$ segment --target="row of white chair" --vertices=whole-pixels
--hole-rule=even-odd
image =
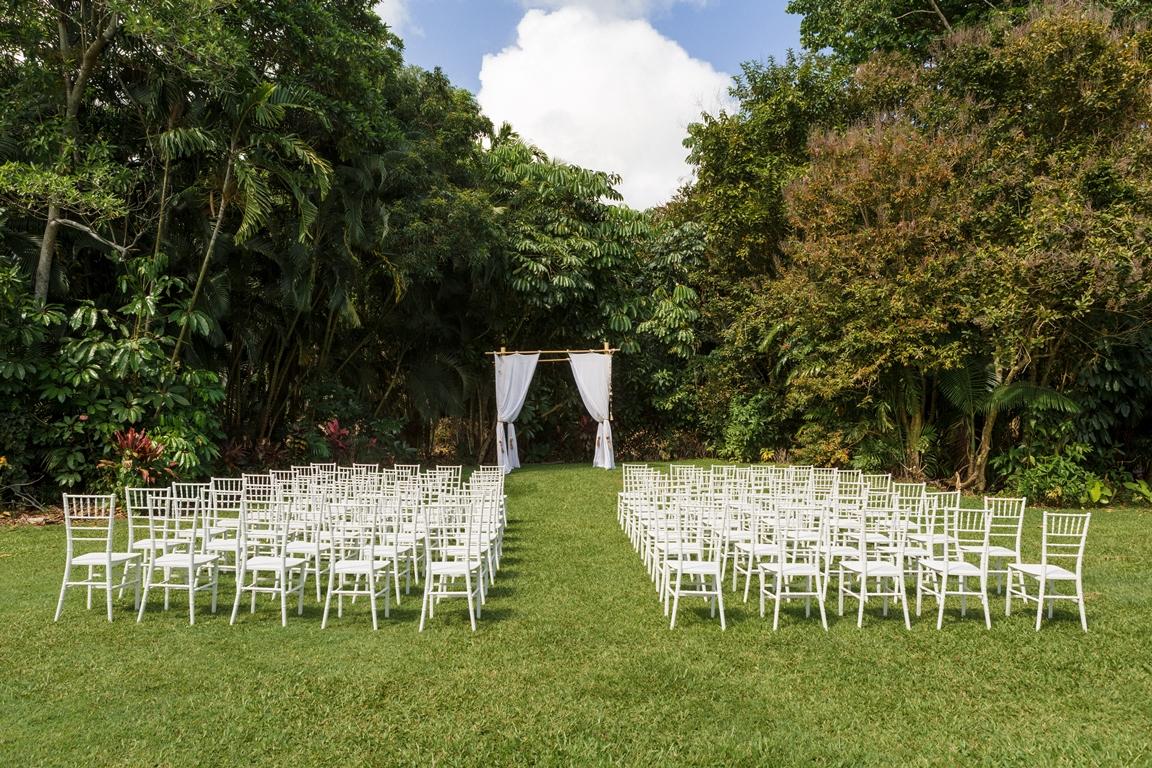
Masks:
[[[425,581],[420,630],[444,598],[466,596],[473,631],[500,562],[506,522],[502,472],[497,467],[481,467],[463,482],[461,467],[439,467],[423,472],[415,464],[383,470],[369,465],[313,465],[282,472],[210,480],[204,484],[178,483],[166,488],[126,488],[128,530],[126,544],[116,540],[116,498],[112,495],[64,495],[67,548],[65,572],[55,618],[59,619],[69,587],[84,587],[90,609],[93,591],[105,590],[108,619],[112,620],[113,592],[132,586],[138,621],[144,617],[149,591],[163,590],[166,610],[173,592],[186,592],[190,623],[195,623],[196,595],[209,591],[212,611],[216,612],[220,571],[235,573],[235,594],[230,622],[235,623],[244,597],[254,612],[258,593],[279,598],[282,624],[286,624],[290,597],[302,614],[307,579],[314,578],[316,599],[323,602],[322,627],[327,625],[333,597],[341,617],[345,599],[368,598],[374,628],[378,628],[377,601],[383,597],[385,617],[389,616],[392,597],[399,603],[401,578],[407,592],[413,582]]]
[[[644,563],[674,628],[680,596],[705,596],[726,627],[721,586],[730,563],[732,591],[743,576],[743,600],[747,602],[754,575],[757,579],[762,617],[769,599],[774,603],[773,627],[778,627],[781,603],[803,598],[808,616],[815,601],[826,630],[825,599],[831,584],[835,583],[838,611],[842,616],[846,598],[857,600],[857,624],[862,627],[866,603],[881,598],[886,616],[890,603],[901,607],[905,624],[910,627],[909,584],[920,616],[925,596],[936,600],[938,629],[942,627],[946,599],[959,596],[962,615],[970,598],[980,601],[986,625],[990,627],[989,591],[992,580],[1005,596],[1005,612],[1010,615],[1013,598],[1037,604],[1036,629],[1040,627],[1045,604],[1051,617],[1055,600],[1076,601],[1083,629],[1087,630],[1082,573],[1090,513],[1044,512],[1040,562],[1023,562],[1021,546],[1026,500],[1022,498],[985,497],[982,509],[964,508],[958,491],[929,491],[924,483],[900,483],[887,476],[824,468],[763,466],[754,467],[671,465],[666,471],[647,465],[625,464],[618,508],[619,522]],[[1060,583],[1071,584],[1072,592],[1057,590]],[[1028,590],[1028,581],[1036,582],[1037,590]]]

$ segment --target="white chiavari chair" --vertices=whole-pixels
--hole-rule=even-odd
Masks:
[[[1011,615],[1011,597],[1018,597],[1026,603],[1032,601],[1037,603],[1036,632],[1040,630],[1046,600],[1048,605],[1048,618],[1052,619],[1054,602],[1059,599],[1077,602],[1082,629],[1087,633],[1087,626],[1083,584],[1083,559],[1091,513],[1065,513],[1044,511],[1042,526],[1041,559],[1039,563],[1012,563],[1008,565],[1009,577],[1006,598],[1006,614]],[[1060,582],[1073,584],[1073,594],[1061,594],[1055,588]],[[1026,578],[1037,581],[1037,593],[1034,597],[1027,591]]]
[[[67,590],[72,587],[83,587],[86,592],[86,606],[91,610],[93,591],[105,590],[107,619],[113,621],[113,590],[127,579],[126,575],[114,582],[114,570],[119,567],[129,571],[129,565],[143,558],[140,551],[116,551],[114,538],[116,501],[114,495],[98,495],[64,494],[63,500],[66,540],[66,558],[65,569],[54,620],[58,621],[63,609]],[[135,605],[139,605],[140,569],[132,567]],[[82,578],[73,578],[72,573],[76,568],[85,569]]]

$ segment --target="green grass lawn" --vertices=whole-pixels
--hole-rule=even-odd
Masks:
[[[728,631],[709,619],[703,601],[685,604],[677,630],[669,631],[651,583],[616,522],[615,499],[621,473],[569,466],[521,469],[507,479],[510,521],[505,562],[477,633],[470,633],[464,603],[446,604],[425,633],[416,633],[420,599],[414,592],[374,634],[361,603],[322,632],[315,603],[283,629],[272,604],[229,627],[226,610],[211,616],[203,596],[196,626],[189,628],[182,598],[165,614],[155,600],[141,625],[134,622],[127,595],[110,625],[99,610],[85,611],[80,590],[71,591],[61,622],[51,622],[63,558],[63,527],[0,529],[0,766],[395,765],[1098,765],[1152,764],[1152,581],[1144,564],[1152,551],[1152,512],[1108,509],[1095,514],[1086,555],[1089,634],[1081,633],[1072,603],[1057,607],[1057,619],[1034,633],[1030,611],[1005,619],[1002,600],[995,600],[991,632],[973,610],[965,620],[950,609],[942,632],[927,614],[906,631],[894,612],[887,620],[871,610],[861,631],[847,615],[825,632],[798,607],[785,611],[780,632],[730,594]],[[1027,517],[1026,543],[1038,547],[1040,515]],[[231,581],[221,594],[230,607]]]

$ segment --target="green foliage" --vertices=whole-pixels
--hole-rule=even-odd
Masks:
[[[1152,487],[1146,479],[1124,482],[1123,487],[1131,492],[1133,499],[1146,503],[1152,504]]]
[[[1086,468],[1089,446],[1071,442],[1052,454],[1033,455],[1019,449],[1007,452],[993,459],[993,468],[1005,475],[1007,487],[1015,493],[1025,496],[1037,503],[1055,506],[1088,505],[1107,505],[1116,493],[1113,484]]]
[[[768,396],[762,392],[751,396],[733,398],[727,423],[724,428],[723,443],[718,447],[717,454],[722,458],[744,462],[753,462],[761,460],[763,452],[779,442],[779,436],[774,434],[772,421],[774,413],[773,404]]]
[[[1115,0],[1111,13],[1083,4],[795,0],[808,50],[744,68],[731,86],[737,109],[703,117],[686,136],[696,180],[661,210],[638,212],[619,204],[618,177],[557,161],[482,116],[474,97],[434,72],[404,66],[401,46],[367,1],[178,0],[162,2],[18,3],[0,19],[0,255],[6,260],[0,279],[0,450],[7,484],[82,486],[96,480],[95,462],[115,459],[114,433],[143,429],[183,475],[333,454],[317,425],[337,420],[348,433],[347,455],[491,458],[492,348],[619,347],[615,384],[622,458],[706,452],[747,459],[791,449],[810,460],[959,479],[972,489],[985,485],[988,460],[1017,446],[1029,457],[1061,456],[1071,441],[1091,446],[1080,467],[1104,479],[1113,465],[1144,478],[1150,463],[1147,317],[1152,153],[1148,31],[1132,24],[1147,4]],[[568,380],[540,387],[521,419],[526,448],[543,459],[585,450],[589,435]],[[1083,482],[1087,500],[1106,501],[1106,487]],[[1059,421],[1075,425],[1075,434],[1048,439]]]
[[[776,88],[737,87],[738,112],[693,126],[690,140],[700,179],[678,209],[683,216],[720,222],[725,232],[709,233],[710,262],[741,277],[728,305],[715,301],[716,344],[743,351],[745,379],[736,386],[716,376],[729,404],[743,397],[750,384],[782,393],[778,401],[826,422],[798,433],[798,444],[818,446],[813,455],[835,457],[843,450],[862,452],[858,463],[872,467],[892,462],[909,475],[956,474],[967,488],[984,488],[989,457],[1031,438],[1030,425],[1039,418],[1074,420],[1096,448],[1118,440],[1147,456],[1133,429],[1146,414],[1147,388],[1136,391],[1148,368],[1139,357],[1120,377],[1116,358],[1133,356],[1143,342],[1142,319],[1152,309],[1150,285],[1139,277],[1152,268],[1152,250],[1147,237],[1152,189],[1141,169],[1152,157],[1148,131],[1151,70],[1145,29],[1126,25],[1127,13],[1110,14],[1079,3],[1036,6],[947,2],[914,8],[903,2],[797,1],[808,46],[834,49],[751,73]],[[725,215],[753,209],[764,213],[749,226],[771,258],[749,263],[751,237]],[[789,170],[777,184],[741,183],[768,159],[788,158]],[[753,156],[729,151],[749,136],[762,136],[762,150]],[[851,437],[822,448],[839,430]],[[764,189],[781,190],[773,203],[764,198]],[[1102,451],[1086,461],[1107,462]]]

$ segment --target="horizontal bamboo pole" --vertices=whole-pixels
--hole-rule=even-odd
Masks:
[[[484,354],[491,355],[534,354],[560,354],[583,353],[613,353],[620,350],[617,348],[609,348],[606,343],[603,348],[597,349],[587,349],[579,350],[575,349],[555,350],[518,350],[508,351],[503,348],[499,351],[489,351]]]

